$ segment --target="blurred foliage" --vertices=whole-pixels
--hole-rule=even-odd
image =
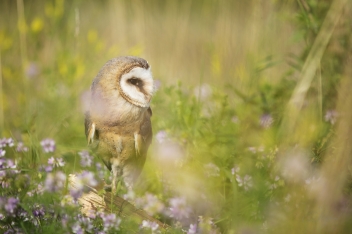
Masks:
[[[300,72],[332,4],[330,0],[264,1],[215,1],[211,0],[185,1],[140,0],[134,1],[90,1],[74,0],[22,1],[2,0],[0,4],[0,58],[1,65],[0,134],[25,143],[29,148],[28,153],[7,152],[6,156],[18,161],[23,173],[17,176],[6,195],[18,195],[25,209],[27,204],[35,204],[39,198],[26,196],[26,172],[35,183],[43,182],[46,175],[37,171],[39,166],[47,162],[48,156],[41,152],[39,142],[48,137],[55,139],[57,147],[54,157],[61,157],[66,161],[65,174],[80,171],[78,152],[86,147],[83,122],[89,86],[102,65],[109,59],[121,55],[133,55],[145,58],[151,64],[154,77],[161,84],[152,101],[154,139],[137,193],[151,192],[165,203],[174,195],[186,197],[193,212],[188,223],[197,223],[198,216],[211,217],[221,233],[275,233],[288,232],[319,233],[315,207],[320,197],[314,193],[317,188],[318,172],[325,159],[334,149],[333,140],[337,136],[336,123],[345,110],[337,110],[337,105],[345,100],[340,95],[341,81],[352,76],[346,69],[351,64],[352,46],[351,30],[352,26],[351,2],[347,3],[320,62],[319,68],[306,96],[296,132],[285,135],[298,140],[292,149],[282,148],[279,131],[287,104],[300,78]],[[345,188],[344,199],[337,210],[340,222],[335,233],[347,233],[351,228],[351,186]],[[46,194],[43,204],[55,204],[60,202],[60,194]],[[60,228],[53,222],[42,226],[42,233],[49,233]],[[165,133],[166,142],[173,145],[163,152],[163,141],[158,139],[158,133]],[[137,224],[126,221],[124,230],[137,230]],[[282,161],[281,155],[292,155],[292,161]],[[294,179],[284,171],[285,167],[295,172]],[[159,214],[165,222],[173,223],[172,219]],[[63,212],[79,213],[75,209]],[[33,181],[29,186],[36,187]]]

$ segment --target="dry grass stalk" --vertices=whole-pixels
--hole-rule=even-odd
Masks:
[[[332,2],[332,3],[325,19],[310,51],[308,55],[302,68],[301,74],[301,78],[295,88],[291,98],[287,106],[285,114],[287,113],[284,119],[280,130],[281,134],[286,133],[291,134],[295,129],[307,92],[310,87],[313,80],[320,65],[320,62],[336,25],[338,22],[347,3],[347,0],[336,0]]]
[[[352,151],[352,146],[351,142],[352,136],[352,92],[352,81],[351,77],[352,73],[352,69],[350,65],[352,61],[352,56],[351,54],[346,63],[346,68],[345,75],[341,82],[339,93],[339,100],[337,109],[340,114],[336,129],[335,139],[331,144],[331,146],[325,157],[326,158],[322,168],[322,176],[325,182],[322,199],[319,199],[316,208],[318,219],[318,229],[319,233],[326,233],[330,232],[338,233],[340,228],[340,233],[342,233],[344,225],[343,224],[350,221],[351,209],[347,212],[343,212],[343,209],[350,208],[347,204],[347,198],[345,195],[344,189],[348,180],[351,175]]]

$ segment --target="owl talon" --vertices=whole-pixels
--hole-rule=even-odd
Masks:
[[[112,190],[112,186],[110,185],[104,185],[104,190],[107,192],[111,192]]]

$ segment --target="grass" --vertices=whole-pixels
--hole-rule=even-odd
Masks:
[[[3,232],[12,233],[65,233],[69,232],[108,233],[158,232],[151,223],[141,223],[131,218],[103,213],[88,218],[80,215],[79,205],[70,201],[82,193],[65,186],[69,173],[81,174],[82,184],[109,178],[109,174],[96,157],[86,153],[87,148],[83,124],[86,92],[101,66],[111,58],[122,55],[135,55],[147,59],[160,86],[152,100],[154,140],[135,194],[126,195],[136,204],[172,227],[166,232],[177,233],[184,231],[231,233],[348,233],[351,228],[351,127],[351,44],[351,4],[345,0],[324,1],[308,0],[286,1],[181,1],[73,1],[58,0],[48,1],[4,1],[0,2],[0,114],[1,152],[5,152],[1,158],[0,225]],[[55,147],[46,152],[41,143],[46,138],[54,139]],[[21,141],[27,149],[21,147]]]

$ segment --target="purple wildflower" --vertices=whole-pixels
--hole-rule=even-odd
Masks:
[[[14,140],[12,138],[8,138],[6,142],[9,147],[13,147],[14,145]]]
[[[15,169],[17,166],[15,162],[13,160],[9,159],[6,161],[7,167],[9,169]]]
[[[64,160],[61,158],[56,158],[56,162],[55,166],[58,167],[63,167],[65,164]]]
[[[190,227],[188,231],[187,230],[187,234],[196,234],[197,232],[197,224],[190,224]]]
[[[138,207],[142,207],[148,214],[153,215],[160,212],[164,209],[164,205],[155,195],[148,193],[144,196],[144,197],[136,199],[136,204]]]
[[[40,143],[45,153],[54,152],[56,148],[56,145],[54,140],[49,138],[45,138],[47,139],[42,140]]]
[[[84,171],[78,175],[78,179],[79,177],[83,182],[85,184],[92,187],[96,186],[98,183],[96,179],[94,178],[94,174],[92,172],[88,171]]]
[[[5,155],[6,151],[4,149],[0,148],[0,157],[3,157]]]
[[[2,169],[6,168],[6,164],[7,166],[6,162],[7,162],[6,158],[4,158],[0,157],[0,169]]]
[[[52,172],[53,170],[53,166],[49,165],[44,168],[45,172]]]
[[[151,229],[152,233],[153,233],[158,230],[159,226],[156,222],[146,221],[148,220],[143,220],[142,223],[141,228],[147,229]]]
[[[15,227],[12,229],[5,230],[7,231],[3,233],[5,234],[22,234],[23,233],[19,228]]]
[[[37,76],[38,76],[39,72],[39,68],[37,64],[34,62],[30,62],[28,66],[27,66],[25,70],[25,74],[26,74],[28,78],[33,78]]]
[[[169,213],[170,217],[174,218],[177,220],[181,220],[185,218],[189,218],[189,216],[191,212],[191,208],[187,206],[185,198],[181,197],[176,197],[171,199],[170,198],[169,205],[170,203]]]
[[[72,232],[78,234],[84,234],[85,232],[85,231],[77,221],[76,223],[72,225]]]
[[[338,116],[339,116],[337,111],[333,110],[328,110],[325,115],[324,118],[326,122],[330,122],[331,124],[335,124]]]
[[[10,186],[10,182],[6,180],[2,180],[4,181],[1,181],[1,187],[4,188],[8,188]]]
[[[76,219],[77,219],[76,223],[72,226],[72,232],[75,233],[79,234],[83,234],[87,232],[89,232],[89,233],[93,230],[94,226],[93,227],[92,220],[90,218],[82,216],[83,215],[78,215]]]
[[[162,143],[166,141],[168,139],[168,135],[166,131],[162,130],[158,132],[155,137],[158,143]]]
[[[90,167],[92,163],[93,158],[89,153],[88,151],[82,151],[77,154],[79,154],[81,159],[80,164],[81,162],[82,167]]]
[[[17,212],[16,216],[20,218],[20,219],[24,221],[28,221],[30,217],[29,218],[28,212],[21,207],[20,206],[18,210],[17,208]]]
[[[216,165],[212,163],[207,163],[209,164],[204,165],[204,168],[207,176],[210,177],[217,177],[221,174],[219,174],[220,170]]]
[[[8,198],[7,202],[4,206],[5,211],[10,215],[14,215],[19,202],[19,200],[17,198],[11,197],[9,198]]]
[[[260,119],[260,125],[264,128],[269,128],[272,124],[274,121],[271,115],[269,114],[263,114]]]
[[[103,221],[104,231],[113,230],[118,230],[119,228],[120,222],[121,224],[121,219],[117,217],[116,218],[116,214],[107,214],[103,213],[102,212],[101,217]]]
[[[201,101],[205,101],[209,99],[212,94],[212,89],[209,84],[204,83],[194,88],[194,95]]]
[[[27,152],[28,151],[28,147],[24,146],[23,142],[18,142],[17,144],[16,151],[19,152]]]
[[[58,158],[50,157],[48,160],[48,162],[49,166],[58,167],[63,167],[65,164],[64,160],[62,158]]]
[[[9,186],[10,185],[8,180],[6,176],[7,175],[5,170],[0,170],[0,184],[2,188],[8,188]]]
[[[85,186],[89,186],[93,187],[97,185],[98,183],[96,179],[95,180],[94,175],[92,172],[88,171],[83,171],[82,173],[76,176],[75,181],[75,186],[71,188],[70,189],[70,195],[76,200],[80,197],[81,197],[84,191],[85,187]]]
[[[53,171],[53,166],[49,164],[50,165],[40,165],[38,169],[39,169],[39,171],[43,172],[47,172],[48,173]]]
[[[7,139],[6,138],[2,138],[1,140],[0,138],[0,148],[2,148],[6,147],[7,143]]]
[[[240,170],[240,167],[236,165],[234,165],[234,166],[231,170],[231,174],[233,175],[237,174]]]
[[[6,170],[7,174],[18,174],[19,172],[20,171],[16,169],[17,167],[16,163],[11,160],[12,159],[0,158],[0,169],[9,169],[11,170]]]
[[[0,181],[6,177],[6,171],[4,170],[0,170]]]
[[[107,171],[106,167],[102,167],[104,166],[100,163],[96,163],[96,167],[97,175],[100,179],[103,179],[105,175],[105,171]]]
[[[94,209],[90,209],[86,211],[88,213],[84,214],[88,217],[92,219],[96,219],[97,215],[97,211]],[[79,203],[78,204],[79,206]]]
[[[44,191],[43,185],[40,183],[38,183],[37,188],[36,188],[32,190],[27,192],[27,194],[30,198],[31,197],[36,194],[38,195],[42,195]]]
[[[159,80],[154,80],[154,91],[156,91],[160,89],[161,85],[161,81]]]
[[[165,165],[174,165],[178,163],[182,162],[183,159],[185,155],[184,150],[180,144],[176,142],[174,142],[170,140],[170,141],[165,142],[162,144],[158,144],[157,147],[156,154],[155,158],[161,163]]]
[[[50,157],[48,160],[48,164],[51,165],[53,165],[55,161],[55,158],[54,157]]]
[[[32,214],[35,216],[33,217],[39,218],[44,217],[45,213],[44,207],[40,205],[36,204],[37,205],[34,205],[32,209]]]
[[[66,180],[66,176],[63,172],[59,171],[58,172],[54,174],[52,173],[48,174],[46,179],[45,182],[45,190],[49,191],[50,192],[57,192],[64,188]]]

